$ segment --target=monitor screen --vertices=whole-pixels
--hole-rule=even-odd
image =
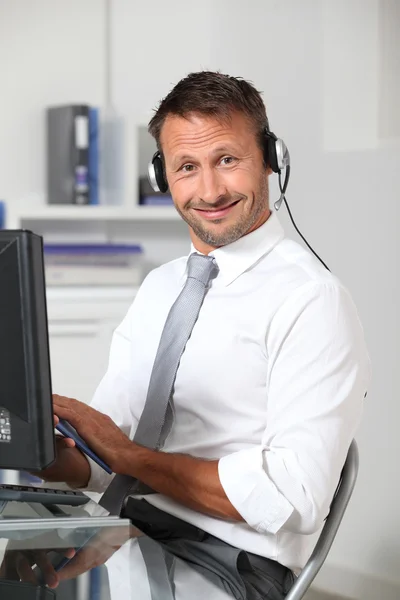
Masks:
[[[55,442],[53,416],[45,282],[42,238],[32,232],[23,230],[1,230],[0,235],[0,469],[39,470],[51,464],[55,458]]]

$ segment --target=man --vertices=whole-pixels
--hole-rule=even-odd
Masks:
[[[268,178],[271,173],[264,132],[268,122],[261,95],[246,81],[218,73],[202,72],[186,76],[161,103],[149,126],[161,153],[163,166],[176,209],[188,224],[192,243],[191,253],[214,259],[215,270],[179,363],[170,400],[172,423],[159,452],[133,441],[145,403],[156,353],[169,312],[184,286],[190,269],[188,257],[179,258],[152,271],[144,281],[126,317],[113,336],[108,370],[97,390],[91,406],[55,395],[55,414],[70,421],[93,450],[119,474],[128,474],[154,490],[139,506],[156,507],[205,533],[204,540],[219,540],[221,547],[245,551],[260,589],[269,598],[283,598],[291,582],[290,573],[302,568],[310,552],[308,535],[318,530],[326,517],[350,445],[360,421],[364,396],[369,382],[369,362],[362,331],[353,302],[343,285],[300,245],[286,238],[276,215],[270,211]],[[63,480],[76,487],[105,491],[111,478],[68,442],[58,442],[58,461],[42,475],[48,480]]]

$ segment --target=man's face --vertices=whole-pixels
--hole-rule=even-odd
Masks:
[[[258,144],[254,130],[245,116],[239,113],[233,113],[229,121],[222,121],[198,114],[193,114],[186,118],[175,116],[168,116],[161,131],[161,142],[169,187],[177,210],[190,227],[190,231],[193,243],[198,250],[206,253],[215,248],[229,244],[257,228],[268,219],[270,214],[268,192],[268,176],[270,172],[264,166],[262,152]]]

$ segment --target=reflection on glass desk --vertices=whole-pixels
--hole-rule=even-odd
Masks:
[[[90,582],[86,576],[87,593],[82,593],[83,587],[82,583],[77,584],[76,578],[91,571],[96,566],[102,564],[135,534],[129,520],[107,516],[106,512],[94,502],[90,502],[82,507],[57,506],[53,505],[48,507],[37,503],[8,502],[0,506],[0,600],[25,600],[47,598],[78,600],[90,599]],[[53,568],[58,574],[62,582],[55,591],[51,589],[51,582],[48,578]],[[98,593],[95,600],[100,600]]]
[[[195,541],[191,548],[200,549],[196,557],[188,553],[178,538],[159,542],[144,534],[127,520],[108,516],[106,512],[94,502],[90,502],[82,507],[53,506],[47,507],[37,504],[10,502],[1,509],[0,521],[0,600],[175,600],[185,599],[192,600],[232,600],[247,600],[246,590],[232,578],[218,558],[203,555],[202,546]],[[54,568],[59,578],[58,584],[54,587],[49,577]]]

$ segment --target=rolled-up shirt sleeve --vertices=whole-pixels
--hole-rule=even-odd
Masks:
[[[276,534],[280,529],[294,533],[309,534],[318,530],[327,515],[349,447],[358,427],[362,414],[364,399],[370,380],[370,364],[362,327],[355,307],[346,289],[338,283],[330,281],[326,283],[310,282],[301,287],[283,304],[274,317],[266,337],[266,347],[268,359],[268,375],[266,385],[266,427],[260,445],[247,448],[221,458],[219,462],[219,478],[227,497],[245,521],[258,532]]]

